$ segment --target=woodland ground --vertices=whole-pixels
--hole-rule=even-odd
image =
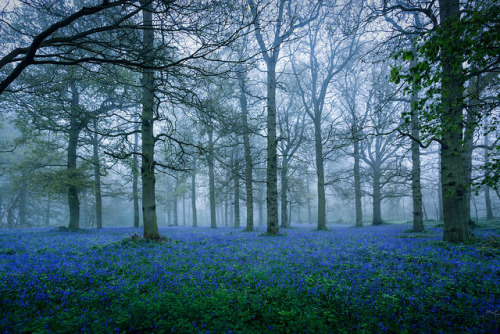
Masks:
[[[461,332],[496,333],[500,327],[500,232],[498,223],[474,230],[478,241],[468,245],[452,245],[441,242],[442,228],[433,226],[422,233],[408,233],[409,224],[359,228],[335,227],[328,231],[315,231],[309,226],[282,230],[283,235],[274,237],[263,235],[262,230],[249,234],[233,228],[178,227],[162,228],[163,243],[130,238],[134,233],[141,234],[141,229],[123,228],[88,229],[75,232],[53,228],[0,230],[0,332],[110,333],[115,332],[234,333],[304,333],[403,332],[454,333]]]

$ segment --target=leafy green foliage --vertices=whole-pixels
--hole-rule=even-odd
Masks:
[[[457,131],[449,126],[441,117],[443,111],[442,98],[443,71],[441,65],[448,60],[443,59],[443,54],[453,54],[458,60],[458,68],[454,68],[453,72],[458,74],[455,79],[463,89],[464,105],[465,112],[474,117],[464,118],[460,121],[466,123],[466,131],[472,131],[481,125],[483,119],[487,117],[489,124],[482,128],[484,136],[496,130],[500,124],[500,117],[498,110],[500,103],[499,83],[497,73],[499,66],[498,56],[500,52],[500,6],[494,1],[467,1],[464,6],[462,16],[448,21],[432,30],[423,33],[417,38],[415,47],[411,50],[401,50],[395,54],[395,58],[400,60],[407,65],[393,67],[390,80],[397,84],[406,83],[405,94],[412,94],[419,93],[419,99],[413,102],[412,109],[418,110],[423,141],[439,139],[444,131]],[[481,183],[495,188],[499,186],[500,178],[500,166],[497,157],[493,156],[491,162],[485,166],[486,176]],[[405,124],[409,124],[411,116],[410,111],[404,115]],[[497,153],[500,148],[496,146]]]

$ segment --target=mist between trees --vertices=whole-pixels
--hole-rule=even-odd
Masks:
[[[158,225],[231,226],[253,232],[256,226],[266,226],[268,234],[280,234],[280,230],[304,223],[323,231],[338,224],[359,226],[411,221],[414,231],[423,231],[427,221],[443,221],[445,242],[470,241],[475,222],[481,219],[492,220],[500,215],[499,176],[499,5],[494,1],[438,1],[360,0],[344,1],[226,0],[214,1],[128,0],[88,1],[3,0],[0,15],[1,190],[0,195],[0,227],[66,226],[70,228],[124,226],[143,227],[144,238],[159,239]]]

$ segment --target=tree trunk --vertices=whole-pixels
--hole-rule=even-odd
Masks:
[[[245,231],[254,231],[253,206],[253,164],[251,157],[250,136],[250,131],[248,121],[248,103],[246,93],[246,88],[245,79],[240,69],[239,74],[240,95],[239,97],[242,116],[243,139],[245,162],[245,179],[246,201],[246,211],[247,215],[246,220],[246,226]]]
[[[259,222],[259,226],[263,226],[265,225],[264,222],[264,204],[262,199],[261,198],[258,202],[258,210]]]
[[[288,172],[288,157],[284,155],[282,159],[281,180],[281,227],[286,228],[290,225],[288,223],[287,208],[287,202],[288,202],[287,198],[288,180],[287,176]]]
[[[207,159],[209,171],[209,190],[210,212],[210,220],[212,229],[217,227],[216,216],[215,190],[215,186],[214,163],[214,157],[213,155],[214,151],[213,134],[213,130],[209,126],[208,133],[209,141],[209,145],[208,150],[209,148]]]
[[[413,231],[420,232],[424,230],[422,208],[421,176],[420,159],[420,148],[417,142],[420,138],[419,133],[419,119],[418,110],[413,106],[417,99],[417,93],[412,93],[412,102],[411,106],[412,110],[411,115],[411,133],[414,140],[411,141],[412,170],[411,174],[412,180],[412,190],[413,212]]]
[[[78,118],[79,110],[79,94],[75,83],[72,79],[70,85],[72,96],[70,116],[71,115],[69,133],[68,131],[69,139],[67,154],[67,168],[69,180],[68,185],[68,199],[70,218],[68,229],[79,229],[80,221],[80,204],[78,196],[78,187],[76,183],[78,178],[77,161],[77,155],[78,139],[81,128],[81,125]]]
[[[465,174],[463,166],[462,125],[463,88],[462,61],[451,47],[446,47],[441,49],[442,82],[441,86],[442,94],[442,103],[441,124],[442,128],[441,159],[441,176],[443,200],[444,231],[443,240],[454,243],[465,242],[469,241],[471,237],[469,222],[469,215],[466,211],[466,193]],[[452,30],[451,21],[460,17],[460,5],[459,0],[439,0],[441,25],[448,26]]]
[[[241,225],[240,218],[240,187],[239,178],[237,174],[235,174],[234,177],[234,227],[236,228],[240,228],[240,223]],[[236,162],[238,165],[238,153],[236,153]]]
[[[465,205],[465,211],[469,225],[473,226],[474,224],[471,218],[471,194],[472,174],[472,166],[473,144],[474,146],[473,139],[474,126],[470,124],[476,121],[475,120],[476,117],[467,112],[466,122],[467,126],[464,135],[464,141],[462,155],[462,160],[463,164],[465,192],[464,191]]]
[[[326,223],[326,205],[325,184],[324,169],[323,150],[321,128],[321,115],[318,110],[315,113],[316,116],[314,120],[315,134],[314,132],[315,140],[315,147],[317,179],[318,205],[318,217],[317,230],[327,230]]]
[[[176,182],[175,191],[172,197],[171,201],[173,212],[173,226],[177,226],[179,225],[178,220],[178,206],[177,187],[177,180]]]
[[[381,186],[380,181],[381,178],[380,171],[374,168],[373,173],[373,216],[372,225],[381,225],[383,222],[381,215],[381,204],[382,200],[381,193]]]
[[[438,189],[438,215],[437,220],[442,222],[443,220],[444,222],[443,215],[443,197],[442,192],[441,173],[441,155],[439,152],[439,158],[438,156],[439,162],[438,160],[439,170]]]
[[[359,140],[355,137],[354,144],[354,182],[355,190],[354,188],[355,198],[355,203],[356,221],[355,226],[359,227],[363,227],[362,214],[362,194],[361,190],[360,169],[360,159]]]
[[[139,179],[139,167],[138,154],[134,154],[132,164],[133,188],[132,190],[134,214],[134,227],[138,229],[140,224],[139,201],[138,183]],[[134,133],[134,152],[138,152],[138,137],[139,137],[138,133]]]
[[[307,202],[308,220],[308,224],[312,224],[312,209],[311,200],[311,196],[309,196],[310,185],[309,182],[309,177],[307,177],[307,190],[308,194],[307,198]],[[300,218],[300,213],[299,216]]]
[[[154,152],[155,140],[153,131],[154,113],[154,91],[155,87],[153,70],[145,68],[142,73],[142,84],[143,88],[142,103],[141,131],[142,137],[142,163],[141,167],[142,185],[142,202],[144,233],[144,238],[149,239],[157,239],[160,237],[158,229],[156,209],[155,188],[155,170]],[[144,7],[143,12],[143,23],[144,27],[143,34],[143,60],[145,64],[153,63],[152,50],[154,46],[154,32],[152,24],[152,6],[150,1],[143,0],[141,3]]]
[[[184,192],[182,199],[182,225],[185,226],[186,224],[186,215],[185,198],[185,194]]]
[[[94,133],[92,142],[93,150],[94,179],[95,203],[96,226],[99,230],[103,227],[102,220],[102,199],[101,190],[100,167],[100,162],[98,148],[98,142],[97,133]],[[93,125],[94,131],[97,131],[97,122],[95,118],[93,120]]]
[[[24,180],[21,185],[19,199],[18,215],[19,219],[19,226],[22,227],[26,227],[28,226],[27,221],[27,217],[26,208],[27,204],[26,193],[26,183]]]
[[[494,218],[491,201],[490,194],[490,189],[486,184],[484,187],[485,204],[486,212],[486,219],[489,220],[493,220]],[[488,149],[484,148],[484,164],[488,166],[489,162]],[[484,145],[487,146],[489,145],[488,138],[488,136],[484,136]]]
[[[192,202],[191,200],[192,216],[192,225],[193,227],[197,227],[197,218],[196,197],[196,159],[193,155],[192,171],[191,176],[191,196]]]
[[[277,141],[276,118],[276,61],[271,58],[267,63],[267,146],[267,195],[266,199],[267,203],[267,233],[274,235],[279,234],[278,207],[277,161]]]
[[[45,222],[45,226],[49,226],[50,225],[51,209],[51,202],[52,202],[50,194],[48,195],[47,196],[47,204],[46,211]]]

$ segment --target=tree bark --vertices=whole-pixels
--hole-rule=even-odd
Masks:
[[[245,165],[245,175],[246,205],[246,211],[247,215],[246,220],[246,226],[245,231],[249,232],[254,231],[253,204],[253,164],[251,156],[250,136],[250,132],[248,120],[248,103],[246,93],[246,87],[245,78],[243,75],[242,70],[240,67],[238,76],[240,88],[240,93],[239,98],[242,116],[243,143],[244,147]]]
[[[420,138],[419,133],[419,119],[418,110],[414,106],[414,104],[417,100],[417,93],[412,93],[411,116],[411,133],[414,140],[411,141],[412,170],[411,172],[412,182],[413,219],[413,231],[420,232],[424,230],[422,207],[421,176],[420,159],[420,148],[417,142]]]
[[[267,233],[274,235],[279,234],[278,207],[278,195],[277,172],[277,141],[276,118],[276,63],[274,59],[267,60],[267,147],[267,195],[266,199],[267,205]]]
[[[185,226],[186,224],[186,215],[185,198],[185,193],[183,193],[182,202],[182,225]]]
[[[288,170],[288,158],[287,156],[283,156],[282,160],[281,179],[281,227],[285,228],[289,227],[288,217],[287,212],[287,206],[288,200],[287,201],[288,180],[288,176],[287,178]]]
[[[437,220],[441,222],[445,221],[444,220],[443,215],[443,197],[442,192],[441,173],[441,155],[439,152],[438,157],[439,161],[438,162],[439,167],[438,184],[438,215]]]
[[[26,227],[28,226],[27,221],[27,215],[26,208],[27,204],[26,183],[27,182],[23,181],[20,188],[19,203],[18,209],[19,225],[21,227]]]
[[[101,189],[100,166],[99,151],[98,144],[98,140],[97,133],[94,133],[92,138],[93,154],[94,176],[94,183],[95,201],[96,209],[95,207],[96,222],[96,226],[99,230],[103,227],[102,218],[102,200]],[[94,131],[97,131],[97,122],[95,118],[93,120],[93,125]]]
[[[363,227],[362,212],[362,193],[361,189],[360,166],[360,160],[359,141],[356,137],[353,144],[354,146],[354,169],[355,205],[356,218],[355,227]]]
[[[209,141],[207,161],[209,170],[209,190],[210,212],[210,220],[211,228],[217,228],[216,214],[215,191],[215,186],[214,163],[214,155],[213,130],[210,126],[208,129],[208,135]]]
[[[132,169],[133,182],[132,186],[133,188],[132,190],[134,214],[134,227],[138,229],[140,224],[139,201],[139,193],[138,189],[139,173],[139,167],[138,154],[133,154]],[[138,152],[138,133],[134,133],[134,152]]]
[[[493,220],[494,218],[491,201],[490,193],[490,189],[486,184],[484,187],[485,204],[486,212],[486,219],[489,220]],[[485,147],[484,152],[484,164],[487,165],[489,164],[489,158],[488,153],[490,152]],[[488,138],[487,134],[484,138],[484,145],[487,146],[489,145]]]
[[[469,241],[471,237],[468,215],[466,211],[466,195],[465,174],[463,166],[463,148],[461,143],[463,126],[462,125],[463,88],[462,61],[454,51],[452,47],[449,45],[441,49],[442,82],[441,87],[442,103],[441,124],[442,128],[441,149],[441,175],[443,202],[444,231],[443,240],[449,242],[456,243]],[[460,17],[460,5],[459,0],[439,0],[441,25],[445,26],[451,25],[451,21]]]
[[[235,174],[234,175],[234,227],[236,228],[240,228],[240,197],[240,181],[237,173]],[[236,149],[236,166],[239,166],[239,156],[237,148]]]
[[[263,226],[265,225],[264,222],[264,201],[261,197],[258,202],[258,210],[259,222],[259,226]]]
[[[51,209],[51,202],[52,202],[50,194],[48,194],[47,197],[47,204],[46,211],[45,222],[45,226],[49,226],[50,225]]]
[[[378,168],[374,168],[373,173],[373,182],[372,186],[373,190],[373,214],[372,225],[381,225],[383,222],[381,215],[381,204],[382,200],[381,193],[381,176],[380,172]]]
[[[142,202],[144,233],[144,238],[149,239],[157,239],[160,237],[158,229],[156,209],[155,188],[155,170],[154,152],[155,140],[153,131],[154,113],[154,91],[155,87],[153,70],[145,68],[142,73],[142,84],[143,88],[142,103],[141,127],[142,141],[142,163],[141,167],[142,189]],[[145,64],[149,64],[153,62],[152,55],[152,50],[154,46],[154,32],[152,24],[152,9],[151,2],[144,0],[141,2],[144,7],[143,12],[143,23],[144,27],[143,34],[143,60]]]
[[[321,125],[321,121],[319,117],[315,117],[315,123],[314,121],[315,131],[315,143],[316,165],[317,177],[318,207],[318,217],[317,230],[327,230],[326,223],[326,206],[325,183],[324,171],[323,150],[322,140]]]
[[[474,127],[476,126],[472,125],[476,122],[476,118],[472,113],[467,113],[466,120],[466,128],[464,132],[463,147],[462,156],[464,176],[465,194],[464,192],[465,202],[465,212],[467,216],[467,220],[472,228],[474,224],[471,218],[471,195],[472,173],[472,160],[474,141],[473,143]]]
[[[192,170],[191,175],[191,196],[192,220],[192,224],[193,228],[198,226],[197,221],[197,217],[196,196],[196,157],[193,156]]]
[[[77,89],[76,84],[72,79],[70,82],[70,87],[72,95],[70,115],[70,127],[68,132],[69,138],[67,153],[67,168],[69,181],[68,184],[68,199],[70,218],[68,229],[79,229],[80,221],[80,204],[78,196],[78,191],[77,180],[78,176],[77,163],[77,155],[78,139],[81,128],[81,124],[78,118],[79,114],[79,93]]]
[[[178,220],[178,193],[179,183],[177,178],[174,185],[174,191],[172,195],[171,201],[173,212],[173,226],[177,226],[179,225]]]

